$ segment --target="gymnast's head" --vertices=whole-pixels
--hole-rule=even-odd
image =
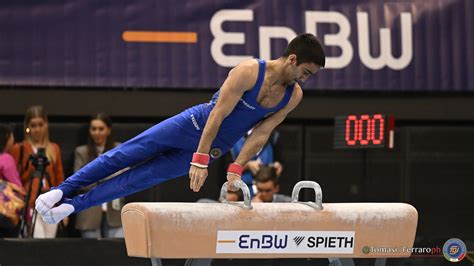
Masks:
[[[304,33],[297,36],[289,43],[283,54],[280,58],[284,63],[285,68],[284,71],[285,78],[289,84],[293,84],[296,82],[305,82],[310,77],[316,74],[321,68],[325,66],[325,53],[322,45],[318,39],[312,34],[308,33]]]

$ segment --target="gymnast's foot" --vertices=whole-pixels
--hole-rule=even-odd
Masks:
[[[51,209],[44,214],[40,214],[43,220],[44,221],[49,224],[56,224],[71,214],[75,210],[73,205],[67,203],[63,203],[57,207],[55,207]]]
[[[52,209],[56,203],[57,203],[61,200],[63,196],[63,192],[59,189],[55,189],[47,192],[41,195],[36,199],[35,204],[35,208],[40,215],[42,216]]]

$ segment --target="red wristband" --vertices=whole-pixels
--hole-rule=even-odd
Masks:
[[[231,173],[239,176],[240,177],[242,176],[243,170],[243,166],[239,164],[235,163],[232,163],[228,166],[227,173]]]
[[[191,164],[202,168],[206,168],[207,167],[209,163],[210,157],[208,154],[199,153],[195,152],[197,153],[193,153],[192,161]]]

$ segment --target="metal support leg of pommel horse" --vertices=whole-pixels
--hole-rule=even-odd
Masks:
[[[383,258],[376,261],[376,265],[384,265],[386,258],[402,258],[411,256],[407,251],[413,246],[418,216],[416,209],[412,205],[401,203],[322,203],[322,190],[316,182],[302,181],[295,185],[292,195],[293,203],[251,203],[248,188],[244,183],[238,182],[236,186],[243,190],[245,197],[243,202],[205,203],[129,203],[122,210],[122,220],[128,256],[155,258],[191,258],[186,263],[196,266],[209,265],[211,259],[228,258],[273,258],[329,258],[330,265],[353,265],[351,258]],[[310,188],[314,190],[316,198],[314,202],[299,202],[298,197],[301,188]],[[377,253],[369,247],[393,248],[393,253]],[[221,188],[221,197],[225,198],[227,191],[227,182]],[[161,265],[159,259],[152,259],[152,265]]]

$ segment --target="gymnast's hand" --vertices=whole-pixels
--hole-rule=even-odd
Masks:
[[[227,171],[228,189],[228,190],[232,191],[236,191],[240,188],[234,185],[236,180],[241,180],[241,177],[243,172],[243,168],[241,163],[234,162],[234,163],[229,164]]]
[[[200,189],[203,185],[208,175],[208,171],[207,168],[203,168],[193,165],[192,164],[189,171],[190,183],[190,189],[194,191],[195,192],[199,192]]]
[[[234,192],[239,190],[239,188],[238,187],[234,185],[236,180],[241,180],[241,178],[240,176],[233,173],[228,172],[227,174],[228,186],[228,190],[230,191],[234,191]]]

